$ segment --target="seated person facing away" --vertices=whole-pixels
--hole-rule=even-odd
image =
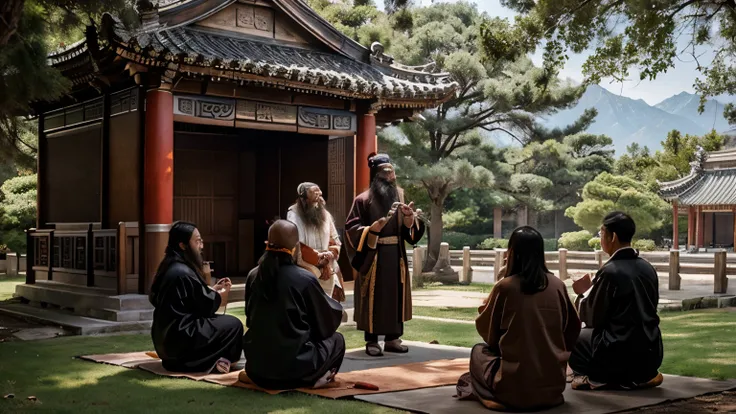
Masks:
[[[277,390],[305,387],[321,387],[333,380],[342,363],[345,352],[345,342],[343,336],[336,331],[341,322],[343,310],[339,303],[326,295],[319,282],[310,272],[296,265],[292,255],[299,240],[297,225],[285,220],[278,220],[269,229],[266,251],[259,261],[259,266],[249,273],[246,282],[245,307],[247,331],[243,339],[243,347],[246,359],[245,373],[251,381],[262,388]]]
[[[216,315],[217,308],[227,303],[231,283],[229,279],[221,279],[212,289],[206,284],[202,270],[203,262],[202,256],[203,242],[199,232],[193,223],[177,222],[171,227],[164,259],[160,264],[156,273],[149,298],[151,304],[155,307],[151,333],[156,352],[161,359],[165,369],[177,372],[209,372],[216,366],[217,370],[223,373],[229,372],[231,363],[235,363],[241,359],[243,326],[239,319],[230,315]]]
[[[458,397],[462,399],[478,399],[487,409],[536,410],[553,407],[564,403],[563,392],[566,387],[566,374],[567,362],[580,330],[580,321],[563,282],[548,271],[545,263],[543,238],[540,233],[531,227],[524,226],[514,230],[509,241],[508,259],[504,278],[494,286],[486,303],[476,321],[476,329],[486,343],[477,344],[472,350],[470,360],[470,372],[463,375],[457,383]]]
[[[569,361],[573,374],[573,389],[621,388],[626,389],[656,386],[661,385],[662,377],[658,370],[663,360],[663,347],[657,312],[658,298],[658,279],[656,270],[631,247],[631,242],[636,230],[634,221],[626,213],[614,212],[605,216],[600,232],[601,247],[611,257],[597,273],[592,283],[588,275],[576,282],[574,287],[579,296],[578,311],[584,326]]]

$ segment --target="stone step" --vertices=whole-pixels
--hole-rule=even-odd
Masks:
[[[66,313],[60,310],[46,309],[39,308],[28,305],[12,303],[0,304],[0,313],[26,320],[52,326],[60,326],[76,335],[90,335],[107,333],[149,331],[151,326],[151,321],[141,321],[117,322],[98,319]]]
[[[84,316],[111,321],[118,322],[150,321],[153,319],[153,309],[147,310],[125,310],[103,309],[89,309],[84,312]]]
[[[48,287],[50,288],[72,292],[88,294],[95,294],[107,296],[112,296],[117,294],[117,290],[97,287],[91,287],[74,284],[59,282],[57,281],[39,280],[33,285],[36,286]]]
[[[39,302],[51,304],[64,308],[77,309],[81,310],[86,309],[140,310],[144,310],[153,309],[146,295],[130,294],[115,296],[101,295],[101,294],[70,290],[63,286],[43,284],[21,284],[16,287],[15,296],[20,297],[32,302]]]

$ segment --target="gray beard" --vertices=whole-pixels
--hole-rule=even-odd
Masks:
[[[299,208],[301,217],[306,224],[317,229],[321,229],[327,221],[326,210],[322,206],[318,205],[316,206],[307,204],[306,202],[300,202],[298,206]]]
[[[394,202],[400,201],[399,200],[398,188],[395,182],[390,182],[381,178],[375,178],[371,184],[370,193],[370,198],[371,202],[376,203],[381,207],[381,213],[384,217],[389,212]]]

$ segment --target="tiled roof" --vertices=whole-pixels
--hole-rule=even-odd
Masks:
[[[661,189],[660,193],[665,199],[672,200],[676,200],[682,205],[736,205],[736,168],[728,168],[730,169],[710,170],[701,170],[682,179],[672,182],[659,184]]]
[[[113,31],[121,44],[137,54],[155,59],[163,59],[171,63],[216,68],[314,85],[340,90],[357,95],[404,99],[442,99],[455,90],[456,85],[446,77],[428,73],[416,72],[413,80],[400,79],[390,75],[391,71],[374,65],[353,60],[343,56],[268,41],[264,41],[187,26],[132,35],[117,24]]]

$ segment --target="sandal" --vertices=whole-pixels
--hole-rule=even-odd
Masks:
[[[366,344],[366,348],[365,352],[370,356],[376,357],[383,356],[383,353],[381,348],[379,344],[375,342],[371,342]]]
[[[385,342],[384,349],[385,352],[400,353],[408,353],[408,347],[403,345],[401,339],[394,339],[396,340],[387,341]]]
[[[223,374],[226,374],[230,372],[230,366],[231,364],[229,360],[225,358],[221,358],[216,362],[215,367],[217,371]]]

